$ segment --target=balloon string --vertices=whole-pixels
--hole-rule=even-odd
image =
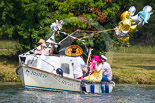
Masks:
[[[99,33],[103,32],[112,31],[116,29],[117,28],[112,28],[114,29],[110,29],[99,31],[95,31],[83,30],[79,30],[78,28],[79,33],[80,31],[87,32],[95,32]]]
[[[78,31],[81,32],[79,31],[90,32],[96,32],[96,34],[103,32],[112,31],[117,29],[115,28],[111,29],[110,29],[99,31],[95,31],[83,30],[78,29],[77,31]],[[87,38],[91,36],[85,36],[81,38],[79,39],[82,39]]]

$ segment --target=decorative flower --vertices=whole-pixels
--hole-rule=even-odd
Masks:
[[[56,20],[56,23],[52,23],[50,27],[52,28],[50,29],[53,29],[55,31],[61,30],[62,28],[63,21],[61,19],[60,21]]]

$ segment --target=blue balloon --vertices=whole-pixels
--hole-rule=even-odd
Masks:
[[[150,15],[154,13],[152,11],[151,13],[144,11],[140,11],[138,14],[138,19],[139,21],[143,21],[143,26],[146,22],[147,24],[149,19],[150,19]]]

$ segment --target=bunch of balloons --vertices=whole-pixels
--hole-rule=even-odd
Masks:
[[[52,23],[50,27],[52,28],[50,29],[53,29],[55,31],[61,30],[62,28],[63,20],[58,21],[57,19],[56,22],[57,23]]]
[[[146,23],[148,23],[149,18],[150,20],[150,15],[154,13],[150,11],[152,11],[152,7],[148,5],[144,7],[143,10],[143,11],[138,12],[138,15],[137,13],[134,17],[134,15],[136,11],[136,10],[135,6],[131,6],[128,11],[126,11],[122,13],[120,18],[121,20],[115,30],[115,32],[119,40],[126,41],[130,40],[129,39],[129,36],[133,34],[138,31],[138,27],[139,28],[145,24]]]

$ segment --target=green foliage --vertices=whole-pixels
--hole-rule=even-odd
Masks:
[[[142,0],[142,2],[131,0],[111,0],[111,2],[107,2],[103,0],[48,0],[34,0],[1,0],[0,3],[0,38],[2,39],[6,39],[10,38],[16,40],[17,42],[17,48],[20,52],[24,52],[34,47],[36,42],[41,38],[45,38],[47,34],[48,35],[52,33],[50,29],[50,24],[56,20],[64,20],[65,23],[63,27],[63,30],[67,30],[66,32],[70,33],[76,30],[76,29],[93,30],[99,29],[101,25],[104,29],[108,29],[116,27],[119,21],[120,21],[118,17],[116,16],[119,11],[124,11],[128,9],[131,5],[136,5],[136,8],[141,8],[145,6],[146,4],[150,4],[154,9],[154,5],[153,0],[151,2]],[[104,37],[100,35],[96,35],[98,36],[95,36],[94,45],[92,40],[86,39],[86,44],[93,48],[97,49],[98,52],[101,51],[105,50],[107,43],[108,42],[104,41]],[[110,37],[115,41],[117,41],[113,35],[112,37],[112,32],[109,32]],[[151,17],[152,21],[154,21],[153,17]],[[64,38],[64,36],[60,36],[60,38]],[[107,16],[107,20],[106,17],[104,20],[104,16]],[[122,7],[126,7],[125,9],[123,8],[122,10]],[[94,11],[90,10],[94,8]],[[134,39],[133,35],[133,41],[137,38]],[[139,36],[140,35],[136,36],[138,38]],[[151,41],[154,43],[153,41],[154,39]]]
[[[49,5],[52,5],[54,1],[53,2],[48,0],[48,2],[43,0],[40,0],[35,2],[31,0],[21,0],[23,1],[17,0],[11,0],[13,1],[7,0],[2,0],[0,4],[1,16],[0,21],[0,37],[3,38],[12,38],[18,41],[18,49],[22,51],[26,50],[31,48],[34,43],[40,38],[44,38],[44,37],[49,30],[49,25],[51,24],[52,20],[49,18],[50,14]]]
[[[101,51],[106,50],[106,45],[104,39],[101,38],[104,38],[103,35],[99,34],[95,36],[94,42],[94,46],[95,52],[92,53],[95,55],[99,55]],[[96,50],[97,50],[97,51],[96,52]]]

